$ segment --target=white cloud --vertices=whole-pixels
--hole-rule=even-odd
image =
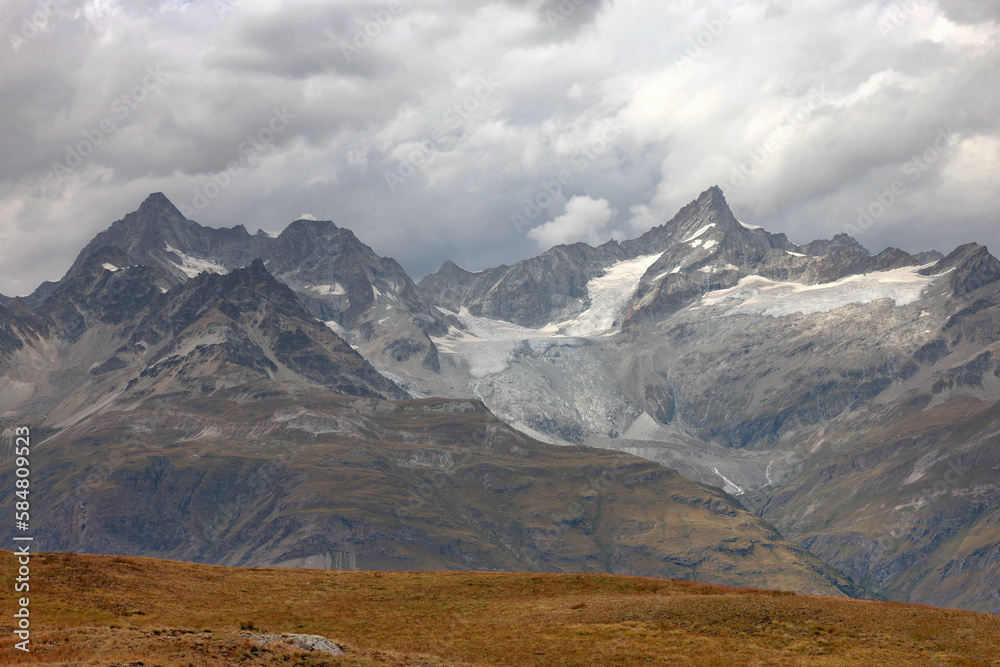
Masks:
[[[610,232],[608,225],[613,215],[613,211],[607,199],[594,199],[589,196],[577,196],[567,201],[564,214],[529,231],[528,236],[536,241],[539,247],[544,250],[556,245],[583,242],[593,245],[598,245],[610,239]]]

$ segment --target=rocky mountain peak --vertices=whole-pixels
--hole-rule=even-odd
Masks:
[[[713,186],[703,192],[694,200],[682,208],[668,221],[662,225],[652,228],[637,238],[625,241],[620,245],[627,255],[635,257],[664,251],[680,243],[692,241],[701,238],[703,242],[709,239],[709,235],[714,238],[714,244],[719,244],[724,238],[731,237],[728,242],[742,244],[769,245],[766,232],[757,229],[758,234],[751,234],[749,229],[740,224],[728,205],[723,192],[718,186]]]
[[[713,186],[702,193],[697,200],[700,208],[709,211],[716,213],[717,222],[726,230],[742,229],[732,212],[726,200],[722,189],[718,186]]]
[[[121,235],[130,237],[126,242],[125,250],[143,252],[154,246],[161,238],[174,239],[183,228],[196,224],[184,217],[163,193],[153,193],[142,203],[138,209],[113,224],[110,231],[115,231]]]
[[[140,216],[154,216],[161,214],[172,217],[178,216],[182,218],[184,217],[163,192],[153,192],[145,199],[136,212]]]
[[[844,232],[836,234],[832,239],[827,240],[821,239],[815,240],[802,246],[804,253],[813,256],[820,256],[827,255],[833,252],[842,251],[861,252],[865,254],[870,254],[868,250],[854,238]]]
[[[950,280],[955,296],[961,296],[977,290],[987,285],[1000,281],[1000,261],[989,253],[987,247],[976,243],[969,243],[956,248],[953,252],[933,265],[920,272],[925,275],[938,275],[949,271],[953,272]]]
[[[272,305],[285,307],[292,303],[298,306],[295,294],[289,287],[275,279],[265,266],[263,260],[257,258],[248,266],[237,269],[227,274],[204,272],[193,279],[186,286],[193,310],[199,310],[215,305],[220,305],[226,312],[235,317],[234,313],[258,311]]]
[[[474,272],[469,271],[461,267],[451,260],[446,260],[441,266],[438,271],[439,274],[450,276],[469,276],[474,275]]]

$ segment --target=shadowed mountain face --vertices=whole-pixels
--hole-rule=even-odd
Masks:
[[[163,194],[154,193],[135,211],[96,236],[84,249],[61,282],[65,282],[81,271],[92,254],[110,247],[119,249],[136,262],[156,271],[170,287],[181,284],[204,271],[224,274],[262,258],[269,272],[291,288],[315,317],[330,324],[367,356],[390,364],[417,365],[433,370],[437,368],[436,349],[428,336],[444,334],[448,321],[417,289],[405,271],[392,259],[379,257],[349,231],[326,221],[296,220],[277,236],[262,231],[252,236],[242,225],[227,229],[206,228],[184,217]],[[27,300],[34,305],[40,304],[57,286],[48,282]]]
[[[2,370],[7,386],[0,395],[3,411],[34,415],[52,426],[68,426],[103,410],[137,407],[150,400],[162,405],[186,397],[210,394],[218,389],[272,383],[274,391],[291,395],[320,388],[342,395],[405,398],[406,392],[378,372],[344,341],[302,308],[291,289],[273,279],[260,260],[226,275],[205,273],[171,289],[162,269],[140,264],[115,247],[99,248],[66,277],[36,309],[16,299],[0,313],[6,321]]]
[[[138,210],[113,223],[109,229],[97,235],[81,252],[68,272],[67,277],[75,275],[95,252],[107,247],[118,248],[139,263],[160,269],[170,280],[172,284],[179,284],[199,273],[198,268],[212,270],[211,266],[200,267],[184,263],[181,252],[193,259],[214,263],[229,270],[248,265],[256,258],[263,256],[269,243],[266,235],[251,236],[242,224],[230,229],[207,228],[186,219],[162,193],[153,193],[145,200]]]

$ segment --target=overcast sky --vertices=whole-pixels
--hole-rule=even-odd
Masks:
[[[43,280],[60,278],[86,241],[160,190],[200,224],[279,230],[305,213],[351,228],[380,254],[397,258],[416,279],[450,259],[475,270],[532,256],[556,243],[628,238],[662,222],[712,184],[721,185],[736,216],[802,243],[851,230],[868,249],[943,250],[974,239],[1000,252],[1000,0],[749,0],[743,3],[684,0],[393,0],[3,0],[0,79],[0,293],[27,294]]]

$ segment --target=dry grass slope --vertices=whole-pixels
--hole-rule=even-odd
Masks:
[[[892,603],[853,601],[674,581],[602,575],[326,571],[219,567],[131,557],[47,554],[32,559],[33,653],[26,655],[14,649],[9,616],[0,630],[1,664],[129,666],[180,665],[629,665],[652,664],[746,665],[909,665],[913,664],[1000,665],[1000,617]],[[342,659],[301,652],[278,644],[257,648],[240,629],[324,635],[345,648]],[[16,561],[10,552],[0,552],[4,582],[12,581]],[[12,609],[12,586],[2,586],[3,609]]]

